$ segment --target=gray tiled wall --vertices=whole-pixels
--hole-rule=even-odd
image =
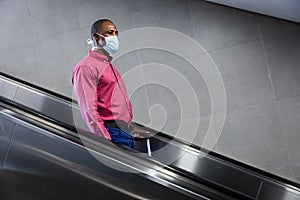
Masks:
[[[88,37],[91,23],[99,18],[111,18],[116,24],[120,32],[121,47],[133,49],[112,62],[123,76],[131,96],[134,112],[134,120],[185,140],[196,144],[294,181],[300,183],[300,158],[299,154],[300,130],[300,56],[300,25],[295,23],[223,6],[199,0],[109,0],[8,0],[0,2],[0,70],[65,95],[72,96],[71,73],[75,65],[87,52],[85,41]],[[222,110],[222,99],[216,99],[215,110],[211,109],[212,101],[204,74],[210,81],[214,77],[208,72],[203,73],[202,68],[213,69],[216,64],[225,87],[227,111]],[[222,117],[226,114],[225,123],[221,134],[214,130],[207,132],[212,116],[217,119],[216,124],[222,124]],[[124,36],[126,32],[135,28],[139,29],[144,27],[158,27],[166,29],[159,31],[147,31],[137,35]],[[186,35],[187,40],[176,38],[169,38],[163,31],[167,29]],[[171,50],[155,48],[138,48],[146,43],[150,44],[167,45]],[[194,51],[192,46],[186,47],[190,39],[204,48],[200,51]],[[223,89],[213,83],[216,94]],[[181,77],[189,87],[185,86],[176,75]],[[200,111],[193,104],[194,99],[198,103]],[[192,88],[193,94],[187,90]],[[169,69],[172,73],[164,70]]]

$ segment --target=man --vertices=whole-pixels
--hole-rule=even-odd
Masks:
[[[142,138],[143,129],[132,128],[131,122],[132,120],[132,107],[126,91],[125,85],[119,73],[111,64],[112,56],[119,49],[118,30],[112,21],[108,19],[100,19],[93,23],[91,30],[91,35],[93,47],[92,50],[89,50],[88,55],[79,62],[74,69],[72,79],[75,97],[76,97],[80,108],[81,114],[90,131],[94,134],[112,141],[129,147],[135,149],[135,145],[134,138]]]

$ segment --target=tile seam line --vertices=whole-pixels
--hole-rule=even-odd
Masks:
[[[188,12],[190,21],[192,28],[192,38],[194,38],[194,27],[192,17],[192,11],[190,3],[190,0],[186,0],[187,5],[189,13]]]
[[[264,54],[264,58],[266,65],[268,73],[268,78],[270,81],[272,89],[273,101],[277,102],[276,101],[276,97],[274,88],[274,84],[272,79],[270,67],[267,55],[266,56],[266,51],[264,42],[263,37],[261,30],[260,24],[258,19],[258,15],[256,15],[256,19],[257,25],[259,32],[259,39],[262,46],[263,54]]]
[[[253,108],[257,108],[261,106],[268,105],[266,104],[271,104],[274,102],[261,102],[263,103],[250,105],[244,107],[232,109],[231,110],[227,110],[224,112],[232,112],[241,111]],[[196,119],[204,117],[209,117],[207,116],[218,114],[223,113],[222,111],[218,111],[218,112],[207,114],[199,116],[192,117],[186,118],[185,118],[186,120],[191,119]]]
[[[281,118],[280,120],[278,105],[277,103],[279,102],[277,98],[276,100],[275,88],[274,90],[274,85],[271,74],[270,66],[266,52],[265,46],[262,33],[261,28],[259,21],[258,15],[256,15],[256,19],[259,32],[260,36],[260,40],[262,47],[265,61],[268,72],[268,78],[270,81],[272,89],[273,101],[274,102],[275,102],[276,115],[279,122],[280,132],[284,143],[284,147],[286,158],[290,167],[292,167],[293,160],[291,157],[289,147],[286,136],[285,135],[283,131],[282,122]],[[295,174],[294,170],[291,170],[294,177],[295,177]]]
[[[206,51],[204,47],[203,46],[204,51],[199,53],[194,53],[184,56],[180,57],[182,58],[172,60],[170,61],[164,62],[161,64],[167,64],[179,61],[183,59],[186,60],[185,58],[188,58],[199,55],[203,55],[207,53],[208,54],[211,56],[210,54],[215,52],[221,50],[228,48],[229,48],[242,45],[245,44],[254,42],[259,41],[259,38],[258,38],[244,42],[234,44],[229,46],[223,47],[218,48]]]
[[[236,46],[240,46],[244,44],[251,43],[257,41],[259,41],[260,40],[259,35],[257,38],[250,40],[242,42],[237,43],[223,47],[215,48],[217,49],[212,49],[207,51],[208,53],[212,53],[216,51],[222,50],[228,48],[234,47]]]
[[[114,20],[114,18],[117,18],[128,15],[132,15],[132,18],[136,12],[137,13],[150,9],[164,5],[168,5],[168,3],[166,2],[162,4],[157,4],[150,6],[146,8],[140,9],[135,9],[132,11],[125,12],[119,15],[111,16],[112,17],[108,17],[106,18]],[[81,27],[80,22],[79,23],[79,28],[81,29],[89,27],[89,25]],[[78,5],[74,5],[74,6],[76,9],[78,15],[78,7],[81,7]],[[105,18],[107,17],[102,17]]]

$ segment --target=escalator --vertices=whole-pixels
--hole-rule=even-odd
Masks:
[[[70,99],[30,84],[0,72],[0,164],[1,168],[0,185],[0,199],[60,199],[64,198],[81,199],[98,199],[102,198],[117,199],[253,199],[300,199],[300,186],[295,183],[235,161],[214,153],[208,153],[199,147],[191,145],[162,133],[157,133],[150,138],[151,150],[151,156],[147,155],[146,141],[137,141],[137,151],[114,144],[107,140],[96,137],[86,132],[86,128],[75,119],[80,114],[77,105]],[[146,127],[141,127],[150,131],[156,132]]]

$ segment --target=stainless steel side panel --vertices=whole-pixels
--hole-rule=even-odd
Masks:
[[[277,185],[273,183],[267,182],[262,185],[262,186],[260,194],[259,194],[257,199],[260,200],[282,200],[299,200],[300,198],[300,192],[296,192],[295,190],[292,191],[283,186]]]
[[[7,80],[3,79],[2,80],[0,75],[0,96],[1,96],[10,100],[14,100],[13,99],[17,90],[17,85],[13,84]]]
[[[41,129],[18,123],[16,126],[14,135],[3,168],[3,172],[0,181],[0,193],[1,199],[100,199],[104,198],[113,199],[194,199],[190,196],[187,196],[149,179],[146,178],[139,173],[132,173],[116,170],[115,167],[126,169],[126,166],[109,158],[96,153],[93,155],[83,147]],[[197,196],[197,199],[210,199]],[[97,154],[100,161],[93,156]]]
[[[21,87],[19,87],[14,98],[14,101],[21,104],[46,116],[52,118],[69,125],[74,126],[73,116],[72,111],[72,107],[73,106],[68,103],[62,101],[58,101],[58,99],[33,91],[29,91],[28,89]]]
[[[189,147],[177,142],[173,142],[155,136],[149,139],[151,140],[152,157],[160,161],[165,164],[169,164],[185,173],[188,173],[196,179],[203,180],[221,187],[251,199],[269,199],[272,195],[272,190],[277,191],[281,191],[281,194],[289,199],[289,195],[293,199],[300,199],[299,192],[300,188],[294,188],[289,185],[274,184],[274,180],[266,178],[256,173],[253,173],[242,168],[227,163],[211,156],[203,157],[203,153],[199,151],[190,151]],[[82,128],[88,130],[81,118],[78,108],[73,109],[71,103],[50,95],[48,95],[23,85],[19,85],[15,82],[10,82],[6,79],[0,77],[0,96],[25,106],[43,115],[68,125]],[[9,155],[14,157],[8,157],[10,162],[5,167],[14,169],[18,166],[23,166],[25,171],[39,163],[52,166],[50,161],[40,156],[36,157],[47,151],[42,144],[47,144],[48,139],[45,141],[34,133],[31,137],[30,132],[17,126],[18,131],[14,140],[12,148]],[[70,158],[74,159],[76,164],[85,163],[85,160],[76,160],[76,155],[82,151],[73,150],[68,153],[68,148],[64,148],[64,145],[68,146],[67,143],[58,148],[51,143],[62,142],[51,139],[52,142],[48,144],[51,152],[43,156],[56,155],[52,158],[61,157],[63,162],[66,159],[62,153],[67,153]],[[146,142],[138,142],[137,144],[139,151],[146,152]],[[35,164],[29,166],[30,161],[24,160],[22,156],[17,156],[26,153],[25,158],[30,158],[38,161],[31,161]],[[8,139],[0,148],[1,151],[7,147]],[[14,154],[11,152],[20,152],[20,148],[26,150],[27,147],[31,147],[26,151]],[[25,162],[24,166],[20,164],[18,160]],[[20,131],[25,133],[30,137],[20,134]],[[0,152],[0,165],[1,160],[3,156]],[[99,166],[92,162],[91,166]],[[44,141],[40,145],[38,141]],[[62,149],[67,152],[59,152]],[[74,162],[66,160],[66,163]],[[43,170],[38,172],[44,174]],[[76,123],[74,124],[74,115]],[[98,171],[97,167],[94,171]],[[108,173],[116,173],[110,171]],[[75,116],[73,113],[75,110]]]
[[[226,164],[210,159],[206,157],[201,157],[197,155],[183,151],[181,157],[172,165],[178,167],[187,171],[195,173],[199,177],[205,180],[207,180],[225,188],[229,188],[233,191],[253,199],[255,199],[258,193],[260,185],[262,181],[258,178],[244,171],[240,170],[234,170]]]
[[[0,175],[1,173],[2,167],[4,162],[9,144],[14,131],[16,125],[15,123],[10,121],[0,114]]]
[[[152,157],[162,161],[164,163],[168,163],[172,166],[190,173],[193,176],[217,185],[247,197],[251,199],[255,199],[257,195],[262,181],[257,177],[242,170],[233,167],[226,164],[213,159],[209,156],[203,153],[190,151],[186,149],[182,148],[175,143],[170,142],[168,143],[161,140],[157,140],[156,138],[151,138]]]
[[[171,166],[187,172],[192,176],[227,189],[243,196],[247,198],[255,200],[259,197],[260,200],[266,199],[267,200],[291,200],[289,199],[300,200],[300,193],[299,188],[296,188],[289,185],[277,184],[271,180],[234,166],[222,161],[221,161],[203,153],[180,147],[176,142],[169,141],[169,142],[154,137],[150,138],[152,153],[152,157],[164,163],[167,163]],[[145,142],[139,142],[138,144],[142,151],[145,152]],[[275,196],[279,197],[281,198],[275,198]]]

